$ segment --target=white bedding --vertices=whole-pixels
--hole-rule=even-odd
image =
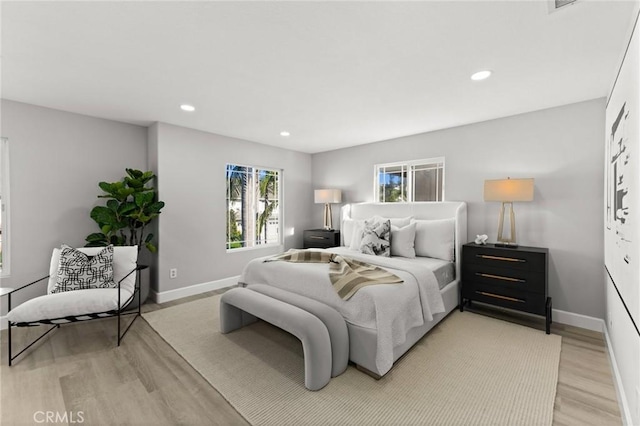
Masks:
[[[399,284],[373,285],[362,288],[347,301],[342,300],[333,288],[329,279],[329,264],[294,263],[281,261],[263,263],[264,258],[255,259],[246,266],[239,280],[242,285],[267,284],[323,302],[340,312],[349,323],[362,327],[376,329],[378,337],[376,363],[379,372],[386,373],[393,365],[393,347],[404,343],[407,330],[433,320],[433,314],[444,312],[444,306],[437,281],[431,269],[435,264],[428,262],[419,262],[397,257],[388,258],[363,254],[344,247],[339,247],[326,250],[383,267],[400,277],[404,282]]]

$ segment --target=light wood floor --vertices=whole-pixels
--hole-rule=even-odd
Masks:
[[[7,367],[6,330],[2,332],[2,365],[0,369],[0,425],[36,424],[50,412],[67,417],[68,423],[107,425],[126,424],[171,425],[247,425],[246,421],[221,396],[142,319],[138,318],[119,348],[115,346],[116,324],[114,318],[64,326],[53,332],[34,348],[22,355],[12,367]],[[554,411],[554,425],[622,425],[611,372],[602,334],[559,324],[552,324],[552,332],[563,336],[557,393]],[[490,311],[476,305],[476,310],[509,320],[543,328],[543,321],[510,314]],[[14,329],[14,343],[17,347],[26,339],[41,333],[41,327]],[[211,292],[160,305],[149,303],[143,306],[143,311],[151,311],[212,295],[217,292]]]

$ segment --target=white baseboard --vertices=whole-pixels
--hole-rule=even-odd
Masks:
[[[580,314],[563,311],[562,310],[552,309],[552,316],[553,322],[564,324],[599,332],[603,332],[604,326],[604,321],[601,319]]]
[[[239,276],[235,276],[226,278],[219,280],[198,284],[178,289],[161,292],[157,292],[151,289],[151,297],[155,302],[160,304],[185,297],[195,295],[214,290],[237,285]]]
[[[613,376],[618,401],[624,426],[632,426],[632,420],[630,408],[625,394],[620,373],[618,368],[608,330],[605,324],[603,322],[603,330],[607,351],[609,358]]]

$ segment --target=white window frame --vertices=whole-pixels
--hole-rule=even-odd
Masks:
[[[225,237],[225,247],[227,253],[232,253],[277,247],[283,247],[284,236],[283,232],[284,228],[283,188],[283,181],[284,171],[278,168],[243,164],[232,162],[225,163],[225,184],[228,188],[227,182],[227,171],[229,166],[233,166],[249,168],[256,170],[264,170],[278,173],[277,181],[278,201],[278,205],[277,209],[278,213],[278,241],[264,244],[255,244],[251,246],[232,248],[229,247],[230,242]],[[228,189],[226,189],[225,192],[225,218],[226,218],[229,196]],[[225,236],[226,235],[228,224],[225,219]],[[258,211],[257,209],[253,211],[253,216],[257,215]]]
[[[434,200],[436,202],[441,202],[445,200],[445,157],[434,157],[425,159],[395,162],[378,164],[374,165],[374,177],[373,192],[375,202],[387,203],[387,201],[380,201],[380,191],[379,176],[381,168],[396,167],[403,167],[407,169],[406,200],[402,202],[410,203],[414,202],[415,192],[413,182],[413,168],[418,166],[442,164],[442,191],[440,199]]]
[[[0,277],[8,277],[10,273],[10,212],[9,203],[10,199],[9,170],[9,143],[8,138],[0,137],[0,174],[1,172],[0,183],[3,186],[0,189],[0,211],[2,231],[1,239],[2,249],[2,263],[0,267]]]

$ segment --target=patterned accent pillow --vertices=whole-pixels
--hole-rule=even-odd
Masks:
[[[91,257],[78,250],[63,244],[61,248],[60,258],[58,266],[56,284],[51,293],[58,293],[68,291],[98,288],[113,288],[117,287],[113,277],[113,245],[108,246],[96,255]]]
[[[360,246],[360,250],[362,253],[375,255],[377,256],[390,257],[390,220],[368,220],[364,222],[364,226],[362,240]]]

